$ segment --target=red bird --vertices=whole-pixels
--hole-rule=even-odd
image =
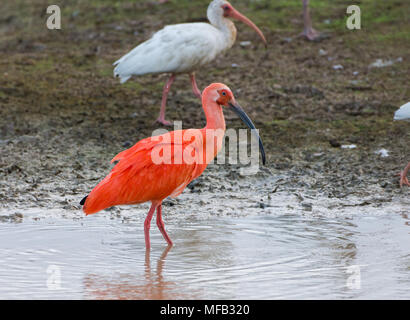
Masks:
[[[410,170],[410,161],[400,174],[400,187],[404,186],[402,185],[410,186],[410,184],[407,178],[407,175]]]
[[[407,102],[407,103],[403,105],[396,111],[394,116],[394,120],[410,120],[410,102]],[[407,175],[410,169],[410,161],[407,166],[405,168],[400,174],[400,187],[404,186],[402,185],[410,186],[410,184],[407,178]]]
[[[152,204],[144,223],[144,228],[146,248],[150,248],[149,232],[151,220],[156,210],[157,214],[157,225],[169,246],[173,244],[165,230],[162,218],[162,201],[169,196],[175,197],[182,193],[188,184],[202,174],[206,167],[215,157],[222,147],[223,137],[226,129],[222,106],[226,106],[236,112],[249,128],[255,129],[254,125],[247,115],[237,103],[231,91],[225,84],[215,83],[207,87],[202,93],[202,104],[206,116],[207,124],[203,129],[195,129],[179,130],[141,140],[132,147],[120,153],[110,162],[119,161],[111,171],[80,203],[83,207],[83,211],[88,215],[113,206],[125,204],[136,204],[151,201]],[[259,140],[259,145],[263,163],[265,165],[265,154],[262,142],[257,132],[253,130]]]

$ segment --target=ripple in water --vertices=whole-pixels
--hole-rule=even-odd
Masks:
[[[166,226],[176,245],[169,250],[155,226],[151,228],[152,249],[150,254],[146,254],[144,245],[143,226],[140,221],[122,221],[118,219],[108,219],[104,214],[76,221],[65,219],[35,221],[29,220],[18,224],[8,223],[0,224],[0,298],[64,299],[283,299],[348,298],[352,299],[409,298],[410,270],[409,218],[405,214],[387,214],[378,216],[330,217],[302,215],[256,215],[238,218],[218,217],[184,220],[180,218],[169,216]]]

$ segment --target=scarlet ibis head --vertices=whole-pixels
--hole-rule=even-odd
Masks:
[[[215,102],[221,106],[225,106],[234,111],[247,126],[251,129],[253,134],[255,134],[258,139],[259,143],[259,149],[262,157],[262,161],[265,166],[266,158],[265,153],[262,141],[255,126],[252,121],[242,108],[236,101],[232,92],[229,87],[223,84],[219,83],[214,83],[207,87],[203,92],[203,96],[208,95],[212,96]]]
[[[266,48],[267,42],[265,37],[260,29],[248,18],[235,9],[228,1],[224,0],[213,0],[210,5],[209,8],[213,8],[210,10],[214,10],[216,11],[224,17],[227,18],[232,18],[241,21],[246,24],[253,29],[257,33],[264,43]]]

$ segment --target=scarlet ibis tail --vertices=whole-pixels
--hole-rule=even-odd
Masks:
[[[89,195],[85,196],[80,202],[80,205],[84,205],[86,200],[88,196]]]

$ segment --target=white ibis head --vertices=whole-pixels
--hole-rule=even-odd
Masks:
[[[232,18],[241,21],[246,24],[253,29],[257,33],[264,43],[266,48],[267,42],[261,30],[248,18],[235,9],[228,1],[224,0],[213,0],[210,4],[208,8],[208,18],[212,24],[216,24],[222,17],[227,18]]]

